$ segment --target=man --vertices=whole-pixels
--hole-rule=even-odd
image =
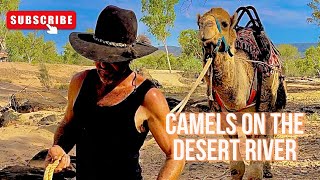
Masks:
[[[76,74],[71,80],[68,95],[68,104],[65,115],[54,136],[54,145],[49,149],[46,162],[51,163],[57,159],[62,159],[54,172],[58,172],[70,165],[70,158],[67,154],[76,144],[77,170],[77,179],[112,179],[131,180],[142,179],[139,161],[139,150],[142,145],[149,130],[150,130],[160,147],[166,155],[166,160],[158,175],[158,179],[174,180],[178,178],[184,166],[184,161],[174,161],[173,156],[173,140],[178,135],[169,135],[166,131],[166,116],[169,110],[165,97],[150,81],[132,71],[129,67],[130,60],[147,55],[155,51],[156,47],[136,42],[137,28],[137,21],[134,12],[113,6],[107,6],[99,15],[94,34],[74,32],[70,34],[70,42],[74,49],[80,54],[95,61],[96,69],[88,70]]]

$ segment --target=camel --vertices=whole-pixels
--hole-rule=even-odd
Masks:
[[[213,8],[202,15],[198,14],[199,37],[201,40],[204,53],[203,63],[204,65],[210,56],[213,60],[210,68],[205,76],[205,80],[207,84],[207,92],[210,109],[217,112],[237,112],[241,111],[258,112],[275,112],[284,108],[286,101],[286,85],[283,79],[281,66],[274,66],[268,74],[262,72],[261,69],[257,68],[256,61],[252,61],[252,57],[248,53],[243,50],[236,48],[237,34],[235,27],[238,22],[238,14],[237,12],[232,16],[222,8]],[[262,179],[262,176],[268,177],[272,176],[269,162],[251,162],[247,172],[249,179]],[[242,159],[240,161],[230,161],[230,170],[232,179],[242,179],[245,171],[245,165]],[[238,135],[229,135],[225,138],[238,138]],[[240,157],[240,152],[238,151],[238,157]],[[229,152],[234,152],[230,148]]]

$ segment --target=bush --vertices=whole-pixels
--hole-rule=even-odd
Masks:
[[[63,90],[68,90],[69,86],[69,84],[65,83],[63,84],[57,84],[53,87],[56,89]]]
[[[308,59],[304,58],[299,58],[301,59],[292,59],[284,61],[285,74],[288,76],[294,76],[292,77],[303,76],[315,76],[317,73],[315,68],[313,62]]]
[[[320,115],[318,113],[314,113],[310,115],[309,114],[308,119],[310,121],[320,121]]]
[[[131,68],[135,70],[143,67],[149,69],[167,70],[169,69],[166,57],[166,54],[163,52],[156,52],[156,53],[134,60],[130,65]],[[170,63],[171,63],[172,70],[178,70],[196,72],[200,72],[202,69],[202,64],[200,60],[182,55],[183,56],[176,57],[172,54],[169,54]]]
[[[42,86],[47,90],[49,90],[51,86],[52,83],[51,82],[50,78],[46,65],[44,63],[40,63],[39,66],[39,75],[38,77]]]
[[[179,62],[180,70],[186,71],[194,73],[200,73],[203,68],[203,66],[201,60],[191,57],[185,56],[181,56],[176,60]]]

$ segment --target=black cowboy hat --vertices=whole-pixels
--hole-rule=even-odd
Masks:
[[[95,33],[90,33],[72,32],[69,37],[69,41],[76,52],[89,59],[96,61],[101,61],[111,63],[118,62],[127,61],[145,56],[152,53],[158,49],[150,45],[139,42],[136,42],[137,32],[137,20],[134,12],[130,10],[122,9],[118,7],[109,5],[100,14],[98,18],[96,26]]]

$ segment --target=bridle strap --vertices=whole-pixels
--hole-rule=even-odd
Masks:
[[[222,37],[218,39],[217,45],[215,49],[214,50],[215,54],[216,53],[218,52],[221,45],[221,42],[223,42],[225,46],[224,52],[228,52],[228,53],[230,56],[231,57],[233,56],[232,51],[231,53],[230,47],[226,41],[225,37],[223,35]],[[213,16],[215,19],[218,30],[221,35],[222,31],[220,23],[217,18],[216,18]]]

